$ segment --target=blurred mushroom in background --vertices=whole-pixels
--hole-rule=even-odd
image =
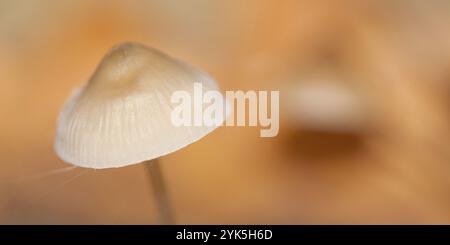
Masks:
[[[299,39],[303,46],[304,50],[291,56],[290,66],[282,88],[282,108],[284,116],[287,148],[292,150],[298,156],[302,158],[331,159],[340,155],[345,155],[357,152],[364,147],[365,138],[372,132],[374,126],[373,118],[374,114],[365,77],[359,73],[354,68],[364,50],[357,44],[360,37],[359,26],[350,18],[338,14],[332,18],[326,19],[326,23],[333,24],[335,28],[327,28],[317,29],[315,33],[304,39]]]
[[[347,153],[357,150],[363,146],[364,137],[369,133],[371,126],[370,116],[371,112],[369,108],[368,102],[361,91],[351,85],[331,80],[320,79],[290,84],[285,88],[285,100],[283,104],[288,128],[289,132],[288,141],[292,148],[300,154],[312,157],[333,157],[340,154]]]

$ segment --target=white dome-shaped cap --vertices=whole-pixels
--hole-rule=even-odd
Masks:
[[[173,92],[180,90],[187,91],[193,99],[193,86],[195,82],[202,83],[203,92],[211,90],[218,90],[216,82],[205,73],[149,47],[134,43],[126,43],[117,46],[110,51],[103,59],[88,83],[75,92],[66,103],[59,116],[55,146],[56,152],[61,159],[77,166],[100,169],[105,168],[120,167],[160,157],[177,150],[201,138],[216,128],[216,126],[174,126],[171,121],[171,113],[176,104],[170,103]]]

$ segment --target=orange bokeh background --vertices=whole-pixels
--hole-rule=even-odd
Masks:
[[[165,0],[147,1],[98,1],[0,0],[0,224],[157,224],[158,219],[146,168],[139,164],[117,169],[101,170],[78,169],[52,174],[48,172],[70,166],[57,158],[53,150],[56,120],[60,109],[72,90],[86,81],[104,54],[115,44],[126,41],[137,41],[159,49],[210,73],[224,90],[279,90],[281,101],[280,134],[274,138],[259,138],[259,128],[245,127],[222,127],[200,141],[160,159],[178,224],[437,224],[450,222],[450,29],[450,4],[443,1],[377,1],[373,0],[315,1],[255,1],[208,1],[204,0],[184,1]],[[297,107],[285,98],[295,84],[324,79],[340,87],[349,88],[360,98],[356,103],[366,104],[364,121],[360,128],[345,132],[309,126],[288,113]]]

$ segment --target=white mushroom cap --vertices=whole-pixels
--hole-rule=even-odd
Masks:
[[[156,158],[175,151],[198,140],[216,128],[216,126],[174,126],[171,122],[171,113],[175,105],[170,102],[173,91],[184,90],[192,95],[194,82],[200,82],[203,86],[203,91],[212,90],[218,90],[216,82],[205,73],[154,49],[135,43],[126,43],[117,46],[110,51],[103,59],[88,83],[75,92],[65,104],[58,121],[55,149],[60,158],[77,166],[100,169],[105,168],[120,167]]]

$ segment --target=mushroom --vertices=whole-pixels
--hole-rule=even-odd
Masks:
[[[287,149],[303,158],[316,159],[318,160],[336,158],[340,156],[347,156],[357,152],[364,148],[364,143],[368,137],[374,132],[375,123],[373,110],[368,97],[365,92],[349,82],[335,78],[333,79],[326,79],[303,81],[292,83],[285,88],[284,114],[288,125],[285,129],[288,133],[286,135],[288,145]]]
[[[321,131],[338,132],[347,132],[358,133],[363,131],[367,128],[368,115],[366,101],[360,95],[357,90],[345,85],[326,81],[317,81],[319,82],[299,83],[290,86],[287,90],[287,100],[286,107],[288,114],[288,118],[296,122],[304,128]]]
[[[150,175],[155,194],[158,201],[159,212],[164,223],[172,223],[173,219],[158,162],[158,158],[182,148],[200,139],[215,129],[218,125],[198,126],[175,126],[171,121],[171,113],[175,106],[171,101],[172,94],[176,91],[182,90],[192,94],[194,83],[201,83],[203,91],[218,90],[216,82],[207,74],[157,50],[137,43],[125,43],[116,46],[106,54],[87,84],[76,90],[65,104],[59,116],[55,144],[55,150],[58,156],[64,161],[80,167],[99,169],[121,167],[143,162],[150,168]]]

